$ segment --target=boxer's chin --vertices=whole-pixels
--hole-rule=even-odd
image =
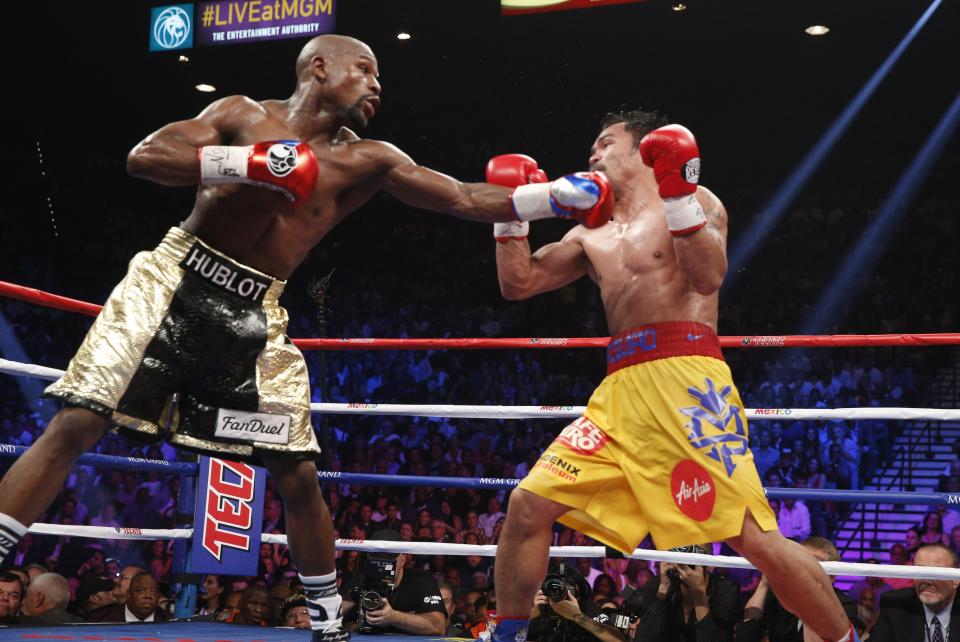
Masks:
[[[359,101],[352,106],[347,110],[347,120],[350,128],[355,129],[363,129],[367,126],[368,120],[363,110],[363,101]]]

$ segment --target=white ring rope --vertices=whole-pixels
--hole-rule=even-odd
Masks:
[[[394,415],[432,417],[477,418],[489,419],[570,418],[579,417],[585,410],[586,406],[527,406],[398,404],[358,403],[311,403],[311,409],[315,412],[338,414]],[[858,419],[939,420],[943,421],[960,420],[960,409],[881,407],[863,408],[809,409],[745,409],[746,418],[756,421],[769,420],[831,420]]]
[[[486,405],[418,404],[340,403],[311,403],[311,411],[319,413],[338,414],[406,416],[492,419],[574,418],[583,414],[585,406],[510,406]],[[837,420],[860,419],[927,420],[949,421],[960,420],[960,409],[885,407],[861,408],[807,409],[803,408],[789,409],[777,408],[745,409],[746,418],[754,421],[773,420]],[[31,376],[54,381],[63,375],[63,371],[50,368],[0,359],[0,373],[23,376]]]
[[[496,554],[497,545],[474,545],[430,542],[405,542],[337,539],[336,549],[370,552],[390,552],[426,555],[474,555],[492,557]],[[150,529],[34,523],[28,531],[35,534],[62,535],[100,539],[154,540],[159,539],[190,539],[193,535],[193,529]],[[913,579],[935,579],[960,580],[960,569],[932,567],[836,562],[821,562],[826,573],[833,575],[889,577]],[[749,569],[756,568],[742,557],[708,555],[643,549],[636,549],[628,558],[652,561],[662,561],[718,567]],[[608,556],[608,550],[600,546],[552,546],[549,553],[551,557],[576,557],[603,558]],[[263,533],[261,537],[263,543],[287,544],[287,535]]]
[[[64,371],[52,368],[8,360],[0,358],[0,373],[23,376],[30,376],[53,381],[58,379],[63,376]]]
[[[392,552],[425,555],[472,555],[492,557],[496,554],[497,545],[474,545],[426,542],[406,542],[339,539],[336,543],[337,549],[371,552]],[[838,562],[821,562],[821,566],[830,575],[887,577],[914,579],[941,579],[960,580],[960,569],[949,568]],[[717,567],[752,569],[756,568],[742,557],[710,555],[642,549],[637,549],[627,558],[654,561],[660,561]],[[550,557],[578,557],[601,558],[608,557],[608,549],[600,546],[552,546],[549,553]],[[286,535],[263,534],[261,542],[286,544]]]
[[[193,529],[157,529],[70,525],[35,523],[28,529],[31,534],[58,535],[66,535],[86,538],[119,540],[117,539],[138,540],[175,539],[190,539],[193,535]]]

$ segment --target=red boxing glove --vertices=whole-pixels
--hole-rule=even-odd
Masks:
[[[654,170],[654,174],[659,187],[659,193],[662,198],[676,197],[691,194],[696,191],[700,170],[699,151],[693,134],[685,127],[675,124],[671,124],[652,131],[640,141],[639,150],[643,162]]]
[[[503,154],[490,159],[486,168],[486,179],[488,183],[499,185],[512,188],[533,183],[544,183],[549,179],[543,170],[539,169],[537,161],[529,156],[518,154]],[[494,238],[500,243],[506,243],[512,240],[524,240],[529,234],[529,223],[524,221],[494,223]]]
[[[597,228],[607,224],[612,218],[615,201],[612,188],[608,178],[602,172],[594,171],[592,172],[583,172],[561,178],[553,183],[551,193],[555,204],[562,204],[567,193],[566,187],[574,187],[574,193],[580,189],[572,184],[573,179],[576,178],[592,182],[596,186],[597,198],[595,205],[585,209],[572,209],[571,214],[580,224],[589,229]]]
[[[706,218],[695,194],[700,172],[699,150],[692,133],[681,125],[671,124],[652,131],[640,141],[639,150],[643,162],[653,169],[660,197],[664,200],[664,211],[669,231],[675,236],[687,236],[707,226]]]
[[[548,179],[546,173],[538,167],[537,161],[530,157],[522,154],[504,154],[491,158],[486,167],[486,179],[488,183],[499,185],[512,188],[532,183],[545,183]]]
[[[200,148],[201,184],[244,183],[278,191],[298,206],[307,201],[313,193],[319,171],[317,159],[309,145],[298,141],[263,141],[249,146],[205,146]]]

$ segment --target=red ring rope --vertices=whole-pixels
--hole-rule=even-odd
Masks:
[[[448,349],[605,348],[610,337],[574,338],[533,338],[457,338],[423,339],[397,338],[388,339],[358,338],[325,339],[313,338],[292,339],[301,350],[333,349],[338,350],[397,350]],[[836,347],[960,345],[960,333],[929,333],[923,334],[813,335],[751,336],[720,336],[721,347],[728,348],[783,347]],[[7,282],[0,281],[0,296],[57,309],[95,316],[100,312],[101,306],[53,294]]]

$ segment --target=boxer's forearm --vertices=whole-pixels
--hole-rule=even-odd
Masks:
[[[501,292],[504,298],[511,300],[526,298],[525,294],[526,286],[532,270],[531,257],[531,250],[527,238],[522,238],[496,244],[496,258],[497,274]]]
[[[511,240],[505,243],[497,243],[496,254],[498,276],[503,296],[508,299],[515,300],[524,299],[563,287],[585,274],[587,265],[582,246],[577,242],[569,239],[569,234],[563,240],[545,245],[532,254],[527,239]]]
[[[491,223],[516,221],[516,216],[510,198],[511,190],[500,186],[487,183],[460,183],[460,189],[463,196],[448,213],[470,220]]]
[[[385,147],[382,151],[384,162],[392,166],[381,177],[380,187],[406,204],[413,207],[445,213],[469,220],[488,223],[516,221],[510,196],[512,190],[501,186],[484,183],[464,183],[440,172],[416,164],[400,151]]]
[[[680,266],[696,291],[702,295],[709,295],[715,293],[720,288],[727,269],[727,261],[722,241],[718,233],[708,225],[708,226],[690,235],[674,237],[674,246]]]

